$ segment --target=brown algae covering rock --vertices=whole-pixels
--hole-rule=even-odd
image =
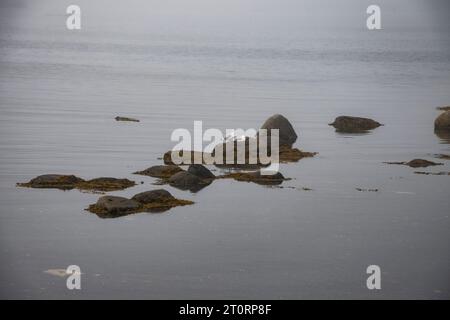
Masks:
[[[387,164],[391,164],[404,165],[409,166],[413,168],[425,167],[432,166],[443,165],[443,163],[437,163],[430,161],[422,159],[414,159],[408,162],[383,162]]]
[[[283,145],[291,147],[296,141],[298,137],[292,125],[287,118],[279,114],[275,114],[268,118],[261,127],[261,129],[267,129],[267,136],[270,137],[271,133],[271,129],[279,129],[279,146]]]
[[[106,196],[100,197],[96,203],[89,206],[86,210],[91,212],[102,218],[115,218],[130,214],[141,212],[161,212],[166,211],[173,207],[193,204],[193,201],[177,199],[171,195],[167,190],[159,189],[140,193],[135,195],[131,200],[123,197],[111,196]]]
[[[158,202],[160,203],[174,200],[175,198],[167,191],[163,189],[155,189],[157,190],[153,190],[139,193],[133,196],[132,199],[139,202],[143,204],[155,203]]]
[[[450,155],[446,154],[436,154],[435,157],[441,159],[446,160],[450,160]]]
[[[48,174],[42,175],[35,178],[26,183],[18,183],[17,186],[35,188],[53,188],[63,190],[69,190],[74,189],[100,191],[109,191],[122,190],[135,185],[135,182],[127,179],[121,179],[105,177],[93,179],[87,181],[73,175]]]
[[[434,123],[435,132],[436,131],[450,131],[450,111],[446,111],[437,117]]]
[[[313,157],[318,153],[316,152],[307,152],[300,150],[296,148],[291,148],[284,146],[280,146],[279,155],[279,161],[282,163],[296,162],[304,158]]]
[[[132,118],[126,117],[116,116],[115,119],[117,121],[123,121],[136,122],[140,122],[140,120]]]
[[[113,215],[118,215],[131,213],[136,211],[141,205],[140,203],[134,200],[128,199],[123,197],[115,196],[103,196],[98,199],[97,204],[89,206],[89,211],[97,213],[107,213]]]
[[[378,127],[383,125],[374,120],[367,118],[348,116],[339,116],[333,122],[328,125],[335,127],[337,132],[350,133],[360,133],[377,128]]]
[[[424,175],[450,175],[450,172],[429,172],[416,171],[413,173],[417,174]]]
[[[111,191],[122,190],[136,185],[136,182],[126,179],[120,179],[108,177],[100,177],[102,178],[97,178],[82,182],[77,185],[77,188],[83,190]]]
[[[84,180],[80,178],[73,175],[49,174],[45,174],[32,179],[28,182],[24,183],[17,183],[17,186],[23,187],[38,188],[54,188],[64,190],[68,190],[76,188],[79,183],[84,182]]]
[[[158,166],[153,166],[142,171],[135,172],[134,174],[138,174],[143,175],[159,178],[169,178],[176,173],[183,171],[181,168],[175,165],[156,165]]]
[[[236,172],[223,175],[218,178],[226,179],[230,178],[239,181],[248,182],[252,182],[263,185],[276,185],[280,184],[284,181],[290,179],[285,178],[282,174],[278,172],[274,174],[270,175],[263,175],[259,169],[258,171],[248,172]]]

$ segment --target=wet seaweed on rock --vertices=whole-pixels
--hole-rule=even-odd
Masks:
[[[424,167],[433,166],[443,165],[443,163],[437,163],[430,161],[422,159],[414,159],[408,162],[382,162],[386,164],[401,165],[405,165],[414,168]]]
[[[126,179],[120,179],[108,177],[104,177],[87,180],[71,175],[49,174],[44,175],[32,179],[28,182],[24,183],[17,183],[17,186],[21,187],[54,189],[65,190],[78,189],[84,191],[111,191],[122,190],[136,185],[136,182]]]
[[[167,191],[163,189],[158,189],[137,194],[130,199],[122,197],[112,196],[104,196],[99,198],[95,204],[91,204],[86,210],[97,215],[101,218],[115,218],[132,214],[144,212],[155,213],[159,213],[164,212],[174,207],[194,204],[194,202],[188,200],[178,199],[174,197]]]

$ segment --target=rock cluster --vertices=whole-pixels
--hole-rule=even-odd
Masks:
[[[136,185],[136,182],[126,179],[120,179],[108,177],[104,177],[87,180],[72,175],[50,174],[45,174],[32,179],[29,182],[16,184],[21,187],[40,188],[51,188],[63,190],[69,190],[74,189],[98,191],[111,191],[122,190]]]
[[[193,204],[192,201],[178,199],[164,189],[157,189],[136,194],[130,199],[117,196],[103,196],[98,199],[96,203],[89,206],[86,210],[96,214],[102,218],[114,218],[140,212],[161,212],[166,211],[173,207]]]

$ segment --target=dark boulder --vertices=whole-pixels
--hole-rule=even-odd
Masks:
[[[363,132],[374,129],[383,125],[378,122],[374,120],[367,118],[347,116],[340,116],[335,119],[336,120],[328,125],[335,127],[337,132],[341,132],[354,133]]]
[[[267,136],[270,137],[270,129],[279,129],[279,144],[282,145],[291,146],[294,144],[298,137],[292,125],[287,118],[279,114],[275,114],[266,120],[260,129],[267,129]]]
[[[200,164],[191,164],[188,169],[187,172],[188,172],[200,178],[205,179],[214,179],[215,177],[215,175],[208,169],[204,166]]]
[[[181,190],[189,190],[195,192],[200,190],[210,184],[212,181],[203,179],[186,171],[181,172],[177,173],[170,177],[168,181],[170,185]]]

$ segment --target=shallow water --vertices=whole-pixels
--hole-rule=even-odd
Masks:
[[[433,133],[433,120],[439,113],[434,107],[450,104],[450,42],[446,31],[387,28],[375,33],[356,27],[343,31],[332,28],[301,30],[288,34],[213,33],[137,31],[125,25],[116,32],[94,23],[80,33],[67,33],[57,16],[47,15],[44,21],[37,20],[41,12],[23,17],[24,8],[11,20],[2,15],[0,38],[0,260],[1,298],[434,298],[450,298],[449,176],[417,176],[411,167],[382,164],[386,161],[408,161],[418,157],[445,163],[419,171],[450,171],[450,161],[432,158],[435,153],[450,153],[449,140],[441,139]],[[169,140],[173,128],[193,129],[193,120],[202,120],[204,128],[257,128],[273,113],[282,113],[292,122],[299,136],[296,147],[320,153],[315,157],[280,166],[282,174],[293,179],[282,184],[296,189],[267,187],[222,179],[195,194],[166,187],[176,197],[195,201],[195,205],[175,208],[163,214],[138,214],[116,219],[102,219],[83,210],[100,196],[83,192],[17,188],[15,184],[45,173],[69,173],[85,178],[111,176],[145,182],[135,187],[108,194],[127,196],[155,188],[153,178],[130,174],[161,162],[158,158],[175,144]],[[340,114],[371,117],[385,125],[366,135],[338,134],[327,124]],[[74,263],[82,269],[82,291],[68,291],[64,280],[43,271],[64,268]],[[382,290],[376,292],[366,289],[366,268],[373,263],[382,269]],[[115,122],[116,115],[139,118],[139,123]],[[380,189],[376,192],[359,192],[355,188]]]

